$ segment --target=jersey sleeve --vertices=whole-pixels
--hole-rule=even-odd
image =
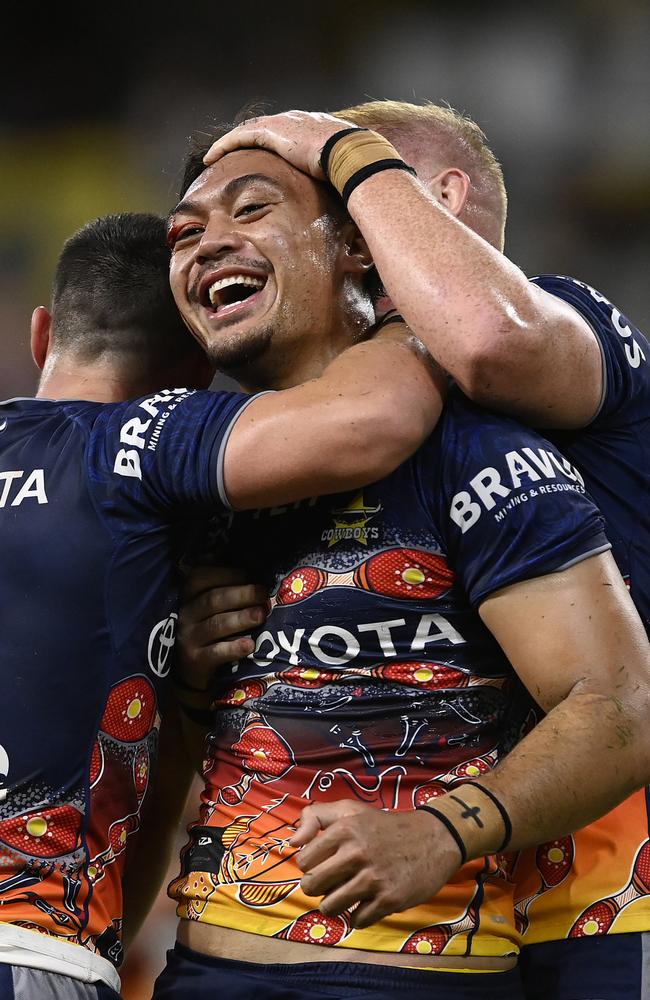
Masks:
[[[603,363],[603,390],[599,410],[590,426],[621,426],[646,417],[650,406],[650,345],[644,335],[601,293],[577,279],[554,275],[541,275],[530,280],[544,290],[564,300],[578,311],[592,328],[600,346]]]
[[[194,507],[200,513],[229,509],[223,478],[224,455],[229,435],[238,417],[256,396],[239,393],[172,389],[103,409],[94,425],[90,441],[90,473],[108,485],[111,493],[125,495],[133,502],[161,512],[184,511]]]
[[[550,442],[513,420],[479,409],[455,391],[446,411],[441,437],[441,461],[439,473],[438,514],[450,563],[475,608],[491,593],[507,585],[562,570],[590,556],[610,549],[602,516],[585,491],[582,477]]]

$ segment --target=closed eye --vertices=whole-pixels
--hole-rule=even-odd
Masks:
[[[234,214],[235,218],[239,218],[245,216],[253,215],[269,207],[269,203],[261,202],[250,202],[252,203],[245,204],[238,208]]]

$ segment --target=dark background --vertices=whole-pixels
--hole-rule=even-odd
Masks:
[[[5,20],[16,19],[16,28],[4,32],[2,100],[0,104],[0,327],[3,339],[0,397],[33,392],[36,377],[26,344],[32,306],[48,302],[52,269],[62,241],[86,220],[113,210],[166,210],[173,204],[186,137],[210,119],[231,120],[242,105],[257,98],[274,111],[294,107],[327,111],[369,98],[446,101],[473,116],[486,131],[503,166],[511,199],[506,252],[529,273],[552,271],[573,274],[602,289],[637,325],[650,327],[650,295],[647,288],[650,208],[650,5],[642,0],[590,0],[532,5],[464,2],[456,14],[450,5],[414,1],[311,4],[204,3],[188,0],[174,6],[137,1],[84,10],[62,5],[5,4]]]
[[[243,104],[259,99],[271,109],[331,110],[370,98],[445,101],[472,116],[484,128],[504,168],[510,200],[506,253],[530,274],[546,271],[572,274],[603,290],[640,328],[650,329],[648,271],[650,216],[650,4],[641,0],[571,0],[531,5],[464,1],[460,6],[414,0],[309,4],[207,3],[185,0],[172,6],[136,1],[98,6],[4,4],[0,115],[0,398],[33,393],[37,376],[27,348],[31,308],[49,300],[51,274],[62,241],[84,222],[107,212],[129,210],[167,211],[173,205],[186,136],[213,118],[229,122]],[[171,903],[162,898],[130,961],[125,992],[131,998],[147,996],[152,975],[175,931]]]

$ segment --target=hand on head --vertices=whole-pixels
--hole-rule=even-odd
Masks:
[[[280,114],[250,119],[232,130],[213,144],[204,158],[204,163],[208,166],[234,150],[257,147],[276,153],[296,168],[318,180],[325,180],[321,164],[321,152],[325,144],[332,136],[346,128],[355,127],[350,123],[329,114],[294,110]]]

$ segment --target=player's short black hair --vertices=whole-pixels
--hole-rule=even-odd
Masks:
[[[190,136],[182,169],[182,176],[179,188],[179,201],[183,198],[189,188],[206,169],[203,159],[213,143],[233,129],[237,125],[260,115],[273,113],[256,105],[245,107],[231,124],[214,124]],[[385,293],[376,268],[372,267],[365,277],[365,287],[374,303]],[[339,221],[349,218],[346,208],[333,186],[330,190],[331,198],[332,216]]]
[[[140,369],[164,369],[200,349],[185,326],[176,308],[169,285],[170,252],[166,244],[166,221],[159,216],[147,213],[122,213],[99,218],[85,225],[65,242],[56,266],[52,290],[53,342],[66,350],[71,350],[84,362],[91,363],[104,354],[114,360],[136,363]]]

